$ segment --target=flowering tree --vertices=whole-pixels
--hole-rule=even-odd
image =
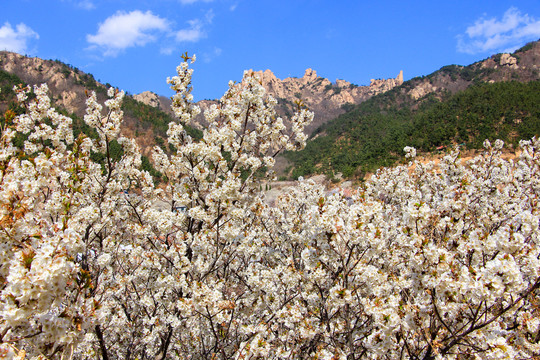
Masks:
[[[271,349],[287,349],[292,357],[317,356],[331,358],[429,359],[442,358],[529,358],[540,354],[540,311],[538,299],[540,284],[540,253],[538,236],[539,156],[540,140],[520,142],[523,150],[516,162],[501,159],[502,142],[485,143],[486,153],[463,165],[457,151],[445,157],[439,165],[412,162],[405,166],[381,170],[349,200],[340,195],[325,197],[321,188],[304,183],[282,198],[277,207],[270,210],[278,233],[283,235],[270,248],[273,253],[279,250],[282,266],[277,277],[270,269],[276,269],[276,263],[266,267],[267,275],[262,282],[275,286],[267,302],[288,302],[284,316],[274,321]],[[413,157],[416,150],[406,147],[407,157]]]
[[[169,124],[169,143],[176,152],[167,154],[157,147],[154,152],[155,167],[168,179],[164,188],[155,188],[149,173],[142,171],[139,150],[134,141],[120,136],[122,92],[110,90],[106,114],[93,94],[88,97],[86,123],[96,129],[99,139],[73,138],[69,120],[52,109],[45,86],[35,88],[35,99],[28,100],[28,89],[19,89],[18,97],[28,112],[17,117],[7,116],[2,129],[0,156],[0,306],[0,355],[51,358],[156,359],[185,358],[202,359],[312,358],[317,359],[403,358],[416,359],[455,358],[528,358],[540,355],[540,319],[538,298],[540,285],[539,208],[540,140],[521,142],[523,152],[515,162],[501,159],[502,142],[486,143],[485,154],[464,165],[457,151],[445,157],[439,165],[414,162],[415,149],[405,148],[410,164],[380,171],[349,199],[340,194],[327,195],[322,187],[303,180],[269,208],[260,190],[260,178],[270,178],[275,156],[282,150],[303,148],[306,138],[302,131],[314,115],[299,107],[288,131],[273,109],[277,102],[266,94],[255,74],[246,72],[241,84],[231,83],[222,99],[204,113],[209,125],[200,141],[193,140],[183,129],[201,110],[192,103],[190,58],[186,57],[169,83],[174,90],[173,109],[181,123]],[[109,148],[115,139],[124,149],[120,159],[114,161]],[[23,150],[12,145],[15,136],[27,136]],[[104,154],[104,164],[92,162],[92,152]]]
[[[210,125],[200,142],[194,142],[178,123],[169,125],[169,143],[178,150],[170,157],[157,148],[154,158],[157,167],[169,180],[165,190],[155,189],[148,173],[141,171],[139,150],[133,141],[118,136],[122,115],[120,104],[123,94],[110,89],[107,115],[103,114],[94,94],[88,97],[85,122],[97,130],[100,139],[93,141],[83,136],[74,140],[70,128],[71,120],[54,111],[46,94],[46,85],[35,89],[36,99],[28,102],[27,89],[19,89],[19,99],[27,108],[27,114],[7,120],[2,133],[2,269],[2,335],[3,351],[24,348],[27,353],[52,357],[73,354],[79,357],[128,358],[168,358],[190,353],[197,357],[232,356],[244,338],[253,336],[240,319],[249,314],[254,295],[238,285],[247,280],[244,270],[256,257],[250,234],[263,203],[255,173],[273,166],[273,159],[281,150],[300,148],[305,143],[304,126],[312,120],[312,114],[302,109],[293,118],[291,135],[286,134],[282,119],[276,116],[274,99],[265,97],[263,88],[253,74],[245,73],[243,83],[232,84],[220,103],[205,114]],[[186,59],[170,82],[177,94],[173,100],[173,108],[181,122],[188,123],[200,110],[191,103],[191,72]],[[111,159],[110,145],[116,139],[123,149],[123,155],[117,163]],[[13,146],[12,142],[17,133],[28,135],[23,152]],[[170,203],[170,209],[158,210],[152,206],[158,197]],[[91,151],[105,156],[104,166],[92,162]]]

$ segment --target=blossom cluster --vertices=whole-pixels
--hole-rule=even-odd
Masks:
[[[458,149],[450,153],[438,164],[415,161],[416,149],[405,147],[408,164],[380,170],[350,197],[340,193],[327,194],[322,187],[303,179],[269,207],[260,182],[273,178],[274,158],[283,150],[301,149],[305,144],[304,128],[314,115],[300,106],[288,130],[275,110],[276,100],[267,95],[255,73],[246,72],[241,83],[230,83],[226,94],[203,114],[208,124],[201,140],[193,140],[183,128],[200,112],[191,95],[191,72],[186,57],[169,83],[174,90],[173,109],[181,123],[170,123],[167,140],[175,152],[167,153],[157,146],[153,154],[154,165],[167,179],[166,185],[156,189],[149,174],[141,169],[140,151],[134,140],[120,136],[123,93],[110,88],[105,112],[93,93],[88,96],[85,122],[96,130],[99,138],[73,137],[70,119],[55,112],[44,87],[18,90],[18,96],[27,113],[5,119],[0,141],[0,356],[24,358],[185,359],[463,359],[531,358],[540,355],[540,245],[539,240],[540,140],[521,141],[522,152],[514,161],[501,158],[502,141],[485,142],[485,153],[468,162],[461,161]],[[113,139],[123,147],[122,158],[114,161],[108,152]],[[12,145],[15,135],[27,137],[23,150]],[[92,153],[103,153],[104,163],[93,162]],[[155,207],[157,200],[168,207]]]

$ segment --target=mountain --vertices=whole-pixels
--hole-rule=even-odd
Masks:
[[[347,108],[360,103],[375,95],[385,92],[403,83],[403,71],[400,72],[396,78],[386,79],[372,79],[369,86],[358,86],[344,80],[337,79],[334,83],[327,79],[318,76],[315,70],[307,68],[302,78],[289,77],[282,80],[276,77],[271,70],[259,71],[248,70],[261,78],[261,82],[268,94],[278,100],[277,110],[278,114],[286,119],[291,117],[297,106],[294,101],[301,100],[315,115],[313,123],[304,130],[309,134],[318,127],[345,112]],[[170,99],[148,91],[134,95],[134,98],[147,104],[162,109],[169,109],[171,103]],[[217,100],[204,100],[197,103],[203,111],[212,105],[217,103]],[[199,116],[194,126],[201,128],[206,125],[203,116]]]
[[[339,173],[347,177],[354,176],[360,178],[382,166],[390,166],[403,157],[403,146],[416,146],[420,151],[431,152],[458,145],[471,149],[482,147],[483,140],[501,138],[514,147],[519,139],[540,135],[540,43],[536,41],[528,44],[512,54],[497,54],[468,66],[449,65],[429,75],[412,79],[385,93],[375,96],[316,129],[312,134],[305,149],[297,153],[286,153],[285,157],[292,163],[287,174],[293,177],[315,173],[325,173],[333,177]]]
[[[309,135],[316,128],[343,113],[348,106],[361,103],[373,96],[387,91],[403,83],[403,71],[394,79],[383,79],[371,80],[370,86],[358,86],[344,80],[337,80],[333,83],[328,79],[318,76],[315,70],[307,68],[302,78],[289,77],[282,80],[276,77],[271,70],[259,71],[254,72],[260,79],[268,93],[278,100],[278,111],[282,116],[291,117],[296,108],[295,100],[301,100],[315,115],[313,123],[305,129]]]
[[[468,66],[448,65],[431,74],[403,82],[403,71],[396,78],[372,80],[369,86],[358,86],[343,80],[331,81],[321,77],[312,69],[307,69],[302,77],[278,78],[269,70],[255,72],[270,95],[278,100],[278,113],[285,117],[292,115],[296,106],[295,101],[300,100],[315,112],[315,122],[306,130],[310,136],[306,149],[297,153],[287,153],[277,159],[277,172],[283,176],[294,177],[316,173],[325,173],[331,176],[341,173],[346,177],[354,176],[359,178],[381,166],[391,165],[401,158],[404,145],[412,145],[425,152],[460,144],[472,149],[480,146],[484,138],[501,137],[514,146],[518,138],[540,135],[538,87],[540,76],[540,43],[533,42],[511,54],[497,54]],[[79,131],[87,131],[82,120],[85,110],[86,91],[97,91],[99,101],[104,102],[109,84],[100,84],[93,76],[63,62],[28,57],[0,50],[0,116],[14,100],[13,85],[20,83],[35,84],[48,83],[52,99],[57,107],[74,118],[74,127]],[[167,151],[166,132],[169,122],[174,120],[170,108],[171,99],[148,92],[126,97],[123,106],[125,120],[122,132],[126,135],[136,138],[146,156],[156,143]],[[201,137],[200,129],[205,125],[201,116],[190,131],[193,136]],[[218,101],[206,100],[198,103],[203,110]],[[146,157],[145,164],[150,164]]]
[[[27,84],[32,85],[47,83],[51,94],[56,104],[71,113],[74,113],[81,117],[84,115],[86,98],[85,91],[93,90],[96,91],[101,100],[105,98],[108,86],[98,83],[91,74],[87,74],[76,68],[58,61],[49,60],[45,60],[35,57],[27,57],[15,53],[4,51],[0,51],[0,69],[8,73],[15,75]]]
[[[22,83],[30,85],[48,84],[50,96],[55,106],[74,118],[75,126],[79,128],[84,128],[83,118],[86,110],[86,92],[95,91],[99,101],[103,103],[107,98],[107,89],[112,85],[99,83],[92,75],[83,72],[77,68],[55,60],[45,60],[35,57],[29,57],[6,51],[0,51],[0,84],[3,94],[0,98],[0,114],[2,114],[14,99],[14,94],[9,95],[12,91],[13,86]],[[142,99],[127,95],[123,101],[124,119],[122,133],[127,136],[135,138],[140,146],[144,155],[148,155],[153,146],[158,145],[165,147],[166,132],[170,121],[176,121],[171,113],[165,109],[149,105]],[[188,127],[189,132],[196,137],[201,137],[200,131]]]
[[[315,120],[306,130],[309,134],[317,127],[345,112],[347,108],[402,84],[403,80],[402,72],[394,79],[382,79],[372,80],[370,86],[358,86],[343,80],[336,80],[333,84],[330,80],[318,76],[314,70],[308,68],[302,78],[291,77],[280,80],[269,70],[255,72],[260,78],[268,93],[278,100],[277,112],[285,118],[291,117],[296,108],[295,100],[301,99],[315,114]],[[32,85],[47,83],[49,87],[49,92],[56,107],[62,109],[65,113],[75,117],[79,127],[84,127],[86,92],[96,91],[99,102],[106,101],[106,90],[112,85],[99,83],[93,76],[58,60],[45,60],[35,57],[29,57],[6,51],[0,51],[0,70],[4,75],[4,93],[9,93],[14,85],[20,83]],[[170,107],[172,99],[147,91],[131,96],[126,96],[123,107],[125,117],[122,134],[136,138],[145,155],[149,155],[150,150],[155,144],[165,147],[166,131],[169,122],[175,119]],[[200,130],[206,125],[203,116],[199,115],[193,125],[192,132],[200,137]],[[203,100],[198,103],[203,111],[211,105],[218,102],[214,100]],[[0,111],[5,111],[7,104],[6,98],[0,102]]]

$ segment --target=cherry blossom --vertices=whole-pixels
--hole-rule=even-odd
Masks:
[[[539,202],[540,140],[521,141],[521,154],[512,160],[502,159],[503,141],[485,142],[485,153],[465,163],[456,148],[436,164],[417,161],[415,148],[404,148],[407,164],[380,170],[348,197],[341,193],[328,194],[324,188],[303,178],[269,207],[261,183],[273,179],[274,158],[283,150],[301,149],[307,140],[303,131],[314,115],[300,106],[288,123],[275,112],[277,101],[266,93],[255,73],[246,71],[241,82],[232,83],[220,101],[203,112],[208,125],[199,141],[190,137],[184,129],[200,112],[191,95],[191,70],[188,55],[169,81],[175,93],[172,108],[179,121],[170,124],[167,134],[173,153],[155,147],[152,162],[167,180],[163,187],[155,187],[151,176],[141,169],[141,155],[136,142],[121,135],[123,93],[112,88],[103,107],[94,93],[88,95],[85,122],[97,131],[97,139],[72,135],[71,119],[55,111],[44,87],[17,89],[17,95],[26,112],[3,123],[0,145],[0,355],[8,358],[199,359],[464,359],[532,358],[540,355],[539,289],[540,285]],[[119,160],[112,159],[109,145],[116,140],[124,150]],[[23,150],[13,144],[15,136],[26,137]],[[100,152],[105,160],[97,164],[91,154]]]

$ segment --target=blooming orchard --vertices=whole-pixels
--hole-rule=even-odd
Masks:
[[[416,149],[405,148],[410,164],[379,171],[349,199],[340,194],[326,195],[323,188],[303,180],[269,208],[260,190],[260,178],[271,177],[274,157],[282,151],[303,148],[306,138],[302,131],[314,115],[299,106],[288,130],[274,109],[277,100],[267,96],[256,75],[246,71],[242,83],[232,84],[221,100],[203,113],[209,125],[197,142],[183,130],[201,110],[192,103],[190,58],[186,58],[169,82],[175,91],[172,107],[180,122],[169,124],[168,140],[175,153],[154,149],[154,165],[168,179],[165,188],[155,188],[150,175],[142,170],[139,149],[133,140],[120,136],[122,92],[110,90],[105,112],[93,93],[88,97],[86,123],[96,129],[99,139],[73,138],[70,118],[58,114],[51,106],[46,85],[34,88],[35,98],[29,101],[29,89],[18,89],[19,100],[28,110],[22,116],[6,116],[0,141],[0,356],[37,358],[170,359],[254,359],[279,358],[348,359],[529,358],[540,355],[540,249],[539,244],[540,140],[521,141],[522,153],[514,162],[501,159],[502,142],[485,143],[485,154],[463,164],[457,150],[444,158],[439,165],[415,162]],[[116,162],[109,153],[113,139],[121,145],[124,153]],[[23,150],[13,146],[15,136],[26,136]],[[92,152],[104,154],[102,165],[91,160]],[[169,206],[161,210],[153,206],[158,199]]]

